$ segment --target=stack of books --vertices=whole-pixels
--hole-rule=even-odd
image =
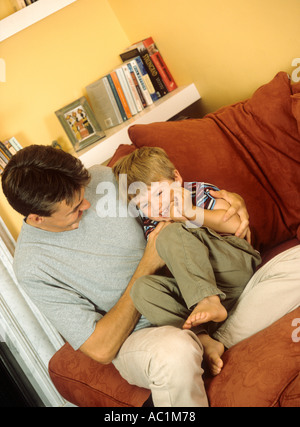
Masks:
[[[39,0],[10,0],[12,4],[12,5],[16,11],[17,11],[30,5]]]
[[[86,90],[91,106],[98,121],[103,129],[108,129],[118,125],[126,121],[142,111],[153,103],[178,87],[176,83],[151,36],[131,46],[120,54],[123,64],[95,82],[87,86]]]
[[[17,138],[13,137],[3,142],[0,141],[0,175],[2,174],[7,164],[14,154],[23,148],[16,139]]]

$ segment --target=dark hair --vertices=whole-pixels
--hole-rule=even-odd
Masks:
[[[24,216],[27,216],[32,213],[42,216],[51,216],[55,209],[55,204],[64,201],[69,205],[71,205],[79,191],[88,184],[90,180],[90,174],[79,159],[63,151],[50,146],[36,145],[32,145],[19,151],[11,158],[2,175],[2,185],[3,191],[8,201],[13,208]]]

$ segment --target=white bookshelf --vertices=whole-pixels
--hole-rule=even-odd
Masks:
[[[92,145],[78,152],[77,155],[86,167],[88,168],[98,163],[104,163],[113,156],[114,152],[118,148],[120,144],[130,144],[132,143],[128,135],[128,128],[133,125],[138,124],[147,124],[155,122],[163,122],[170,119],[197,101],[201,99],[199,92],[194,84],[190,84],[190,85],[178,88],[174,91],[168,94],[129,120],[118,126],[110,129],[105,130],[106,136],[105,138],[100,140]]]
[[[77,0],[38,0],[38,1],[12,14],[5,18],[0,21],[0,42],[6,39],[28,27],[52,14],[59,10],[76,1]]]

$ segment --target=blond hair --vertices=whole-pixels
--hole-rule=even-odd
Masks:
[[[175,178],[174,174],[175,168],[174,164],[172,163],[164,150],[158,147],[143,147],[136,150],[130,154],[120,159],[113,167],[113,172],[118,182],[119,180],[119,175],[127,174],[127,190],[131,184],[141,182],[149,186],[150,186],[152,182],[159,182],[165,180],[174,180]],[[129,200],[131,198],[128,194]]]

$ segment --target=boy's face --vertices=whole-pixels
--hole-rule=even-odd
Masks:
[[[175,180],[170,180],[166,179],[158,182],[151,183],[151,186],[148,186],[146,190],[140,193],[138,197],[137,205],[142,212],[145,216],[151,219],[163,221],[164,220],[169,220],[170,216],[170,204],[173,200],[173,193],[172,189],[182,185],[182,179],[178,172],[179,171],[175,171]]]

